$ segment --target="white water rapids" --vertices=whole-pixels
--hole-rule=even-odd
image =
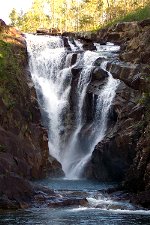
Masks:
[[[109,72],[106,84],[103,87],[97,99],[95,107],[95,113],[89,136],[82,138],[82,145],[81,143],[82,129],[86,122],[85,101],[88,86],[91,79],[91,74],[95,60],[99,58],[99,53],[88,51],[82,52],[82,45],[76,41],[76,46],[69,42],[72,49],[72,51],[68,52],[63,43],[62,37],[26,35],[28,55],[29,53],[29,64],[32,77],[36,89],[41,110],[43,117],[43,124],[47,127],[49,136],[49,146],[50,154],[56,158],[61,164],[67,178],[73,179],[80,177],[83,171],[84,167],[88,161],[96,144],[104,138],[107,128],[107,120],[112,101],[115,95],[115,92],[119,82],[113,78]],[[80,71],[76,86],[72,85],[73,76],[72,71],[73,68],[79,68]],[[107,62],[105,61],[100,65],[105,71]],[[71,93],[74,92],[73,104],[71,101]],[[75,62],[72,62],[73,56],[77,55]]]

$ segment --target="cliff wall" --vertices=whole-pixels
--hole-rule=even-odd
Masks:
[[[67,34],[83,40],[83,47],[91,50],[93,42],[97,42],[103,45],[107,42],[112,42],[120,45],[121,48],[117,59],[109,61],[107,68],[111,73],[115,79],[120,79],[120,84],[117,90],[115,99],[113,101],[112,110],[110,114],[108,130],[106,135],[102,142],[98,143],[93,152],[91,162],[88,166],[88,176],[93,177],[101,181],[123,181],[123,187],[135,193],[136,197],[136,201],[147,207],[150,207],[150,128],[150,49],[150,20],[147,20],[139,22],[120,23],[112,27],[94,32],[87,32],[71,34]],[[94,76],[89,88],[89,99],[92,92],[96,96],[97,89],[100,88],[98,76]]]
[[[48,174],[56,174],[60,167],[59,163],[49,155],[47,132],[42,125],[40,111],[38,104],[35,90],[28,69],[28,60],[25,40],[22,33],[21,33],[14,28],[6,25],[1,19],[0,21],[0,208],[15,208],[22,207],[23,203],[30,198],[30,200],[34,192],[32,185],[28,180],[31,180],[44,177]]]

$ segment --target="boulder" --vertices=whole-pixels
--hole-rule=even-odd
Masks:
[[[146,19],[144,20],[139,22],[139,24],[142,28],[146,26],[150,26],[150,19]]]
[[[99,80],[100,81],[106,78],[108,78],[108,72],[104,70],[100,67],[95,67],[92,72],[92,73],[91,77],[92,75],[92,80]]]
[[[40,28],[36,30],[36,33],[39,34],[49,34],[49,29],[41,28]]]
[[[61,198],[63,199],[58,199],[52,202],[49,202],[48,205],[50,208],[58,207],[62,207],[75,206],[87,206],[88,204],[88,202],[86,198],[71,198],[67,199],[65,198]]]
[[[13,209],[24,208],[29,207],[31,199],[33,198],[33,193],[34,195],[33,189],[30,183],[26,180],[21,177],[14,174],[9,174],[5,175],[0,175],[0,208],[3,209]]]
[[[0,21],[0,27],[6,26],[6,24],[1,18]]]

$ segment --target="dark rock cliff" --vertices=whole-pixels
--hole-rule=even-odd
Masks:
[[[58,162],[50,156],[49,157],[47,132],[42,125],[40,112],[37,101],[35,90],[28,71],[28,66],[26,46],[25,41],[22,34],[14,28],[6,25],[1,19],[0,22],[0,208],[14,208],[23,207],[23,203],[33,196],[34,190],[28,180],[45,177],[48,174],[56,174],[60,172],[61,168]]]
[[[136,201],[144,206],[149,207],[150,205],[150,135],[150,65],[150,20],[146,20],[141,22],[121,23],[109,28],[97,31],[96,33],[86,32],[73,34],[73,37],[80,38],[85,42],[92,43],[89,41],[97,42],[103,44],[107,42],[113,42],[120,45],[121,49],[117,60],[115,59],[108,63],[107,68],[112,74],[114,78],[120,80],[120,84],[117,89],[116,96],[113,101],[112,112],[110,115],[110,125],[106,135],[102,142],[98,143],[93,152],[91,161],[88,166],[89,168],[88,175],[96,178],[101,181],[123,181],[123,187],[132,192],[136,193]],[[92,81],[89,88],[88,101],[90,101],[91,92],[96,96],[97,89],[99,89],[101,84],[97,78],[98,77],[93,77]]]

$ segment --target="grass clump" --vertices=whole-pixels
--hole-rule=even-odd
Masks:
[[[8,107],[10,106],[12,101],[14,101],[12,97],[12,92],[14,88],[12,87],[16,86],[16,82],[15,77],[19,74],[18,67],[17,59],[15,57],[13,51],[12,44],[6,42],[2,40],[0,40],[0,94],[6,106]]]
[[[1,30],[0,35],[0,95],[8,109],[12,108],[15,104],[17,96],[18,95],[19,97],[19,92],[21,87],[20,82],[21,84],[21,76],[23,69],[23,64],[25,60],[25,53],[24,49],[20,47],[16,42],[15,44],[15,40],[12,36],[10,40],[10,38],[4,30]]]
[[[145,6],[147,7],[137,9],[136,11],[128,14],[123,18],[120,20],[123,22],[140,21],[148,18],[150,18],[150,6]]]
[[[120,22],[126,22],[141,21],[147,19],[149,19],[150,17],[150,5],[148,5],[143,8],[139,8],[136,10],[122,17],[117,18],[105,24],[101,27],[99,28],[104,28],[109,27],[116,24]]]
[[[17,68],[16,69],[17,65],[17,62],[13,56],[12,45],[9,43],[4,42],[6,41],[0,40],[0,79],[2,80],[6,80],[12,77],[10,75],[15,72]]]

